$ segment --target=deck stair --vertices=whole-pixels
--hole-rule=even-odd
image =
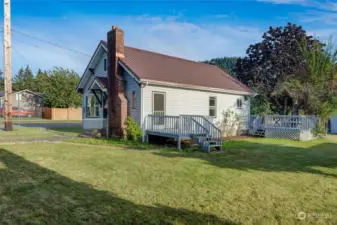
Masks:
[[[222,142],[208,134],[198,135],[199,134],[195,135],[191,134],[191,138],[206,152],[211,152],[212,149],[216,149],[218,151],[222,151]]]
[[[265,129],[259,128],[261,129],[257,129],[254,134],[254,136],[261,137],[265,137]]]

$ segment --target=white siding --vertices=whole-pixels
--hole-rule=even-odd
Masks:
[[[82,126],[84,130],[88,130],[99,129],[105,128],[107,123],[107,119],[99,118],[84,118],[82,121]]]
[[[125,71],[123,75],[124,76],[125,84],[125,94],[128,101],[128,115],[129,115],[136,121],[140,124],[140,120],[141,100],[141,95],[140,86],[136,81],[129,73]],[[136,93],[136,109],[132,109],[132,92],[135,91]]]
[[[96,76],[105,77],[107,76],[107,71],[104,71],[104,59],[107,59],[107,53],[106,54],[105,52],[99,60],[96,66],[94,71]]]
[[[250,100],[245,101],[244,96],[240,95],[228,94],[194,90],[190,90],[178,88],[163,87],[157,86],[147,85],[143,90],[143,99],[144,117],[150,114],[153,114],[152,98],[153,92],[166,92],[166,115],[171,115],[175,116],[183,114],[188,115],[198,115],[209,116],[209,97],[214,96],[217,100],[217,115],[215,119],[214,118],[214,123],[220,122],[223,112],[229,109],[245,117],[250,114]],[[242,109],[237,109],[236,105],[238,97],[242,99],[243,105]]]

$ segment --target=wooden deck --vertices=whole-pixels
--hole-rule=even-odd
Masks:
[[[146,134],[149,135],[155,135],[168,137],[177,138],[190,139],[191,137],[191,135],[198,133],[196,132],[191,132],[187,130],[183,131],[180,130],[175,128],[162,128],[164,129],[156,130],[152,130],[150,129],[146,130]],[[202,133],[205,135],[207,135],[207,132]]]
[[[209,148],[213,146],[221,146],[222,142],[222,136],[221,132],[207,117],[201,116],[184,115],[180,116],[161,116],[151,115],[146,118],[145,125],[143,129],[145,134],[144,141],[148,140],[148,135],[163,136],[163,137],[176,138],[178,142],[178,149],[181,150],[180,143],[181,139],[192,139],[196,141],[205,151],[209,151]]]

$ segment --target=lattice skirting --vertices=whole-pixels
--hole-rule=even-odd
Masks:
[[[306,130],[294,129],[276,128],[266,128],[265,135],[266,138],[271,138],[288,139],[293,140],[306,141],[311,140],[313,139],[313,135],[311,131],[312,130]]]

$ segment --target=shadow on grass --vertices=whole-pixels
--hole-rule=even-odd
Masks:
[[[315,168],[316,167],[337,168],[337,143],[324,143],[308,148],[292,147],[279,145],[254,143],[242,140],[243,141],[235,141],[231,142],[225,146],[225,152],[220,154],[208,154],[201,152],[189,152],[163,151],[152,153],[160,156],[167,157],[197,158],[206,161],[210,164],[218,167],[245,170],[275,171],[294,172],[305,172],[330,176],[337,178],[337,173],[327,173]]]
[[[124,199],[120,198],[113,193],[97,190],[92,187],[88,184],[74,181],[55,172],[42,167],[4,149],[0,149],[0,178],[1,182],[0,189],[0,224],[53,224],[57,225],[64,224],[173,224],[177,223],[182,224],[235,224],[232,222],[222,220],[213,215],[207,215],[183,209],[176,209],[161,205],[153,206],[147,206],[133,203]]]

